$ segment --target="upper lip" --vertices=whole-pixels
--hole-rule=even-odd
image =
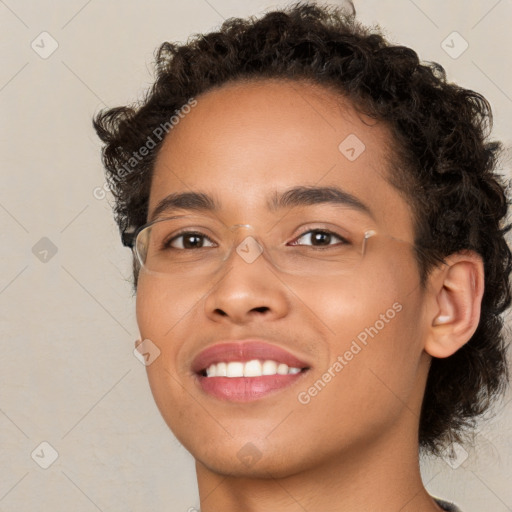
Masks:
[[[256,359],[263,360],[273,360],[277,362],[286,364],[290,367],[305,368],[309,368],[309,364],[295,356],[287,350],[278,346],[262,340],[250,340],[222,341],[208,347],[200,352],[194,359],[192,363],[192,370],[196,373],[200,373],[211,365],[220,362],[228,362],[237,361],[244,362]]]

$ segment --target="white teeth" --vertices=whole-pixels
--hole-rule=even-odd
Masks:
[[[207,375],[208,377],[212,377],[216,376],[216,370],[217,368],[215,364],[212,364],[207,370]]]
[[[228,363],[227,364],[227,377],[242,377],[244,374],[244,363],[240,362],[230,362]]]
[[[266,360],[263,364],[262,369],[262,374],[265,375],[273,375],[277,373],[277,363],[274,361],[270,360]]]
[[[262,365],[260,361],[258,360],[252,360],[245,363],[244,367],[243,376],[248,377],[261,376],[262,372]]]
[[[244,363],[239,361],[225,362],[220,362],[209,366],[206,370],[206,377],[258,377],[266,375],[279,375],[296,374],[301,372],[301,368],[291,367],[283,363],[278,363],[272,360],[268,360],[262,361],[255,359]]]
[[[285,375],[288,374],[288,366],[285,364],[282,363],[278,365],[277,370],[277,374],[281,375]]]
[[[216,376],[227,376],[227,364],[222,362],[216,365]]]

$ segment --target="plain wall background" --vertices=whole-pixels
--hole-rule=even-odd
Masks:
[[[0,511],[105,512],[131,511],[184,512],[198,504],[193,460],[167,428],[152,400],[144,367],[133,355],[134,342],[139,335],[135,319],[135,301],[130,288],[131,254],[122,246],[109,204],[110,196],[98,200],[92,192],[104,183],[99,144],[90,120],[100,108],[126,104],[139,98],[152,81],[153,51],[164,41],[185,41],[190,34],[217,29],[225,18],[255,14],[287,2],[218,0],[152,1],[91,0],[51,1],[6,0],[0,2],[0,107],[2,114],[0,145],[2,184],[0,192],[0,335],[3,356],[0,361]],[[390,40],[413,47],[423,60],[435,60],[444,66],[451,81],[483,93],[494,107],[495,137],[511,144],[512,112],[512,1],[354,0],[360,21],[381,25]],[[426,488],[435,495],[454,500],[465,512],[512,511],[511,471],[512,467],[512,408],[509,403],[477,433],[476,449],[459,450],[456,462],[423,460],[422,469]],[[47,470],[39,466],[51,462],[52,448],[39,443],[48,442],[59,455]],[[53,43],[45,31],[59,44],[56,52],[43,59]],[[465,52],[453,59],[465,42],[452,32],[457,31],[469,45]],[[448,45],[453,46],[451,57],[441,45],[449,35]]]

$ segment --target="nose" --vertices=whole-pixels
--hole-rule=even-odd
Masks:
[[[245,237],[235,246],[224,263],[224,271],[218,278],[205,299],[205,314],[212,320],[216,322],[225,322],[237,324],[245,324],[258,319],[276,320],[285,316],[289,309],[289,298],[285,284],[275,269],[265,257],[264,248],[251,234],[245,233]]]

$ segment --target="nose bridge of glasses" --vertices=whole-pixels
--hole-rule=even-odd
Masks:
[[[228,228],[231,233],[240,232],[237,230],[249,230],[253,232],[255,231],[255,228],[250,224],[235,224],[229,227]]]
[[[229,249],[225,255],[224,260],[228,259],[233,253],[247,263],[253,263],[264,251],[266,247],[264,242],[254,226],[250,224],[236,224],[229,227],[228,229],[231,236],[229,247]]]

